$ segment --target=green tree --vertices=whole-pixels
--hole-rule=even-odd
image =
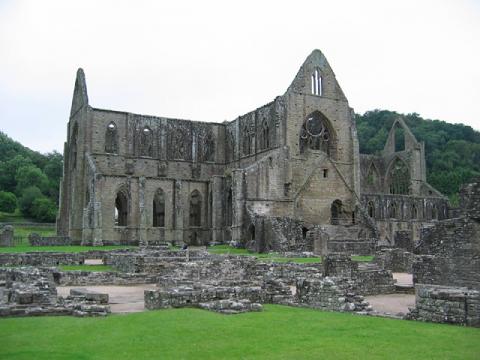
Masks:
[[[17,204],[17,199],[15,195],[13,193],[9,192],[0,191],[0,211],[6,212],[8,213],[12,213],[15,211]]]
[[[57,210],[55,202],[48,198],[44,197],[41,197],[34,200],[32,206],[31,211],[34,218],[40,221],[45,222],[54,222],[56,218]]]
[[[16,155],[11,159],[6,161],[0,162],[0,190],[11,192],[15,192],[17,183],[15,176],[19,168],[27,166],[33,164],[31,159],[27,158],[22,155]]]
[[[23,190],[22,195],[18,201],[19,208],[23,215],[29,217],[33,217],[33,204],[35,200],[44,197],[39,188],[34,186],[31,186]]]
[[[17,183],[16,188],[17,195],[21,195],[22,191],[28,187],[33,186],[37,187],[43,192],[48,190],[48,186],[49,182],[47,176],[39,168],[34,165],[28,165],[22,167],[18,169],[15,178]]]

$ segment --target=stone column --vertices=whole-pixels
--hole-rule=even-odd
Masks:
[[[245,175],[242,169],[237,169],[232,171],[232,201],[233,205],[232,232],[232,241],[242,242],[244,241],[243,236],[243,228],[245,212]]]
[[[148,246],[147,231],[146,229],[147,225],[147,213],[145,197],[146,177],[139,177],[139,209],[140,213],[139,236],[139,246]]]
[[[212,219],[211,229],[212,233],[212,238],[210,239],[214,242],[223,242],[224,217],[225,213],[225,205],[224,201],[225,197],[224,190],[224,177],[216,175],[212,177],[211,185],[212,197],[212,209],[208,209],[212,212],[211,220]]]

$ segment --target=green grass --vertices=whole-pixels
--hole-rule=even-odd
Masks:
[[[20,213],[19,209],[16,209],[14,213],[12,213],[0,212],[0,222],[16,223],[27,222],[35,222],[35,220],[30,219],[26,218]]]
[[[226,254],[237,255],[254,256],[263,261],[268,261],[279,262],[286,263],[284,262],[305,263],[319,263],[323,260],[319,257],[303,258],[293,258],[283,257],[277,253],[260,253],[250,252],[245,249],[234,248],[228,245],[214,245],[216,246],[209,247],[208,251],[213,254]],[[369,262],[373,260],[374,256],[352,256],[352,261],[363,262]]]
[[[68,246],[16,246],[14,247],[0,247],[0,253],[10,253],[33,252],[62,252],[73,253],[84,252],[92,250],[100,251],[104,251],[120,249],[131,248],[131,246]]]
[[[123,315],[112,315],[104,318],[42,317],[0,319],[0,358],[13,360],[26,359],[113,359],[117,360],[128,359],[463,359],[477,359],[480,352],[480,329],[335,313],[324,312],[308,309],[267,305],[264,312],[228,316],[195,309],[171,309]]]
[[[112,266],[104,265],[59,265],[61,266],[57,266],[62,270],[69,271],[76,270],[97,272],[98,271],[103,272],[112,271],[116,271]]]

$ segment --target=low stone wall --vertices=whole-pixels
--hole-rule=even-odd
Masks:
[[[59,236],[41,237],[39,234],[35,233],[31,233],[28,237],[29,242],[31,246],[67,246],[72,245],[72,242],[70,237],[66,236]]]
[[[325,277],[321,279],[298,279],[296,286],[296,291],[295,300],[298,305],[332,311],[342,311],[355,312],[370,311],[371,309],[363,297],[355,294],[351,291],[352,283],[343,279]]]
[[[46,266],[69,265],[79,265],[83,264],[86,257],[84,253],[36,252],[31,252],[27,253],[0,253],[0,266]]]
[[[158,278],[159,277],[145,274],[134,274],[115,272],[106,272],[76,271],[58,271],[56,268],[53,272],[55,283],[60,286],[73,286],[116,285],[124,285],[151,284],[158,282]]]
[[[392,249],[386,248],[375,253],[374,262],[384,269],[390,270],[393,272],[401,272],[412,273],[413,269],[413,263],[415,259],[415,255],[414,254],[403,249],[396,248]]]
[[[432,285],[416,284],[416,308],[407,317],[417,320],[444,323],[449,323],[480,327],[480,291],[459,287],[451,287]]]
[[[368,267],[360,268],[354,279],[354,284],[352,288],[356,293],[364,296],[373,295],[386,294],[390,294],[395,293],[395,280],[393,279],[392,272],[388,270],[380,269],[374,266]]]
[[[405,251],[409,252],[413,252],[414,248],[414,244],[412,231],[410,230],[397,230],[394,234],[394,244],[396,248],[399,248],[404,250]]]

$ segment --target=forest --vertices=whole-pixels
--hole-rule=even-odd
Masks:
[[[458,192],[460,185],[476,176],[480,176],[480,132],[462,124],[451,124],[443,121],[424,119],[415,113],[405,115],[386,110],[372,110],[361,115],[355,114],[361,154],[375,154],[381,152],[385,144],[390,129],[396,117],[402,117],[417,139],[425,143],[427,171],[427,181],[450,199],[452,206],[458,206]],[[26,218],[44,222],[54,222],[58,211],[59,185],[62,176],[63,158],[61,154],[55,151],[45,154],[31,150],[0,132],[0,212],[11,213],[18,211]]]

